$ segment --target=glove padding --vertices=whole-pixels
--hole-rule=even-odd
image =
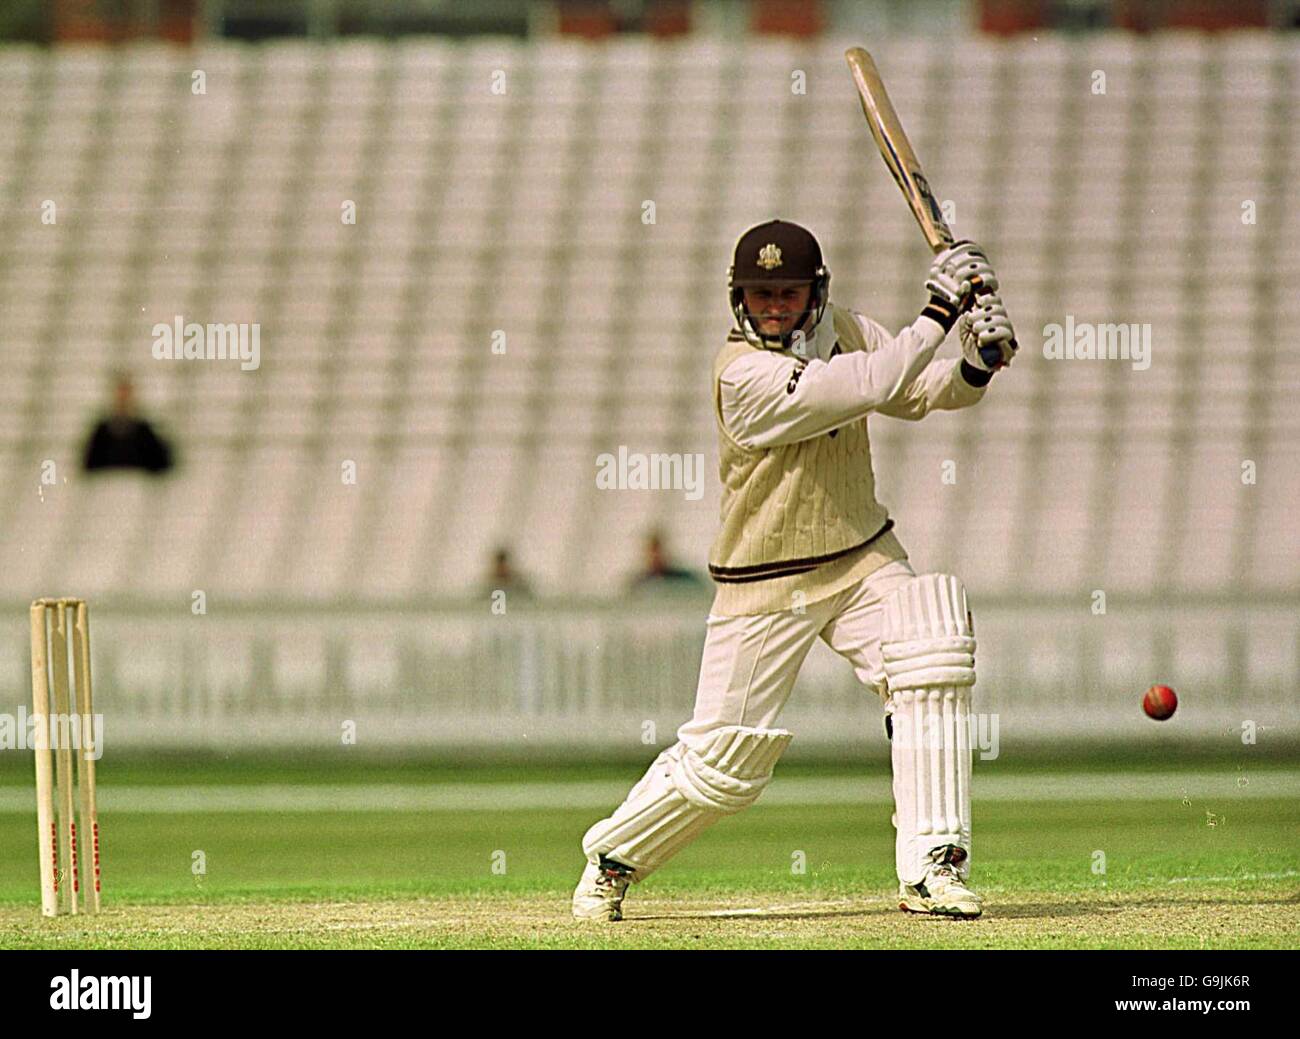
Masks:
[[[997,292],[998,281],[989,261],[982,248],[970,240],[962,240],[935,256],[925,286],[929,292],[959,310],[963,310],[970,306],[972,292]]]
[[[932,267],[931,271],[925,283],[925,287],[933,299],[938,300],[947,306],[954,315],[970,307],[973,295],[967,287],[963,290],[963,284],[950,274]]]
[[[990,373],[1008,366],[1018,350],[1015,334],[1000,296],[995,292],[984,292],[975,297],[973,306],[959,317],[958,326],[964,358],[973,368]]]

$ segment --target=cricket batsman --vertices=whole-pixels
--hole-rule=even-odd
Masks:
[[[980,916],[983,901],[970,887],[971,826],[969,717],[976,642],[963,584],[950,573],[915,574],[874,487],[867,419],[872,412],[912,421],[981,401],[994,372],[1009,364],[1018,349],[991,264],[979,246],[963,240],[935,257],[925,282],[929,300],[915,321],[894,336],[872,319],[829,302],[830,274],[815,236],[797,224],[776,220],[752,228],[739,237],[729,275],[730,301],[736,324],[712,365],[712,390],[720,443],[721,527],[710,553],[709,569],[718,589],[709,615],[693,716],[610,816],[594,824],[582,838],[587,864],[573,897],[572,913],[581,920],[618,921],[629,885],[642,881],[718,820],[756,802],[793,735],[776,725],[805,657],[818,637],[850,662],[859,678],[882,698],[891,749],[900,909],[917,913],[966,918]],[[934,358],[955,323],[963,354],[959,361]]]

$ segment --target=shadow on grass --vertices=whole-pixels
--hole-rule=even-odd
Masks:
[[[1057,919],[1092,915],[1154,910],[1189,909],[1220,909],[1229,911],[1247,906],[1289,905],[1300,901],[1300,892],[1286,896],[1262,898],[1180,897],[1148,897],[1126,901],[1118,901],[1109,896],[1103,900],[1074,899],[1058,903],[1028,903],[1005,905],[994,903],[985,907],[985,918],[1020,919]]]
[[[986,904],[981,921],[1012,920],[1055,920],[1156,910],[1195,909],[1220,909],[1229,911],[1246,906],[1290,906],[1300,902],[1300,890],[1286,895],[1256,898],[1186,897],[1144,897],[1131,900],[1115,900],[1112,895],[1102,899],[1074,895],[1057,902],[1000,903],[996,900]],[[843,903],[780,905],[709,910],[693,908],[675,912],[654,907],[648,913],[637,913],[635,909],[624,920],[625,924],[677,921],[778,920],[788,921],[845,918],[879,919],[889,917],[933,920],[938,923],[969,922],[950,917],[900,912],[893,900],[883,900],[847,905]]]
[[[874,900],[869,903],[864,902],[846,903],[842,901],[830,901],[819,903],[776,904],[769,906],[755,906],[708,910],[697,908],[684,909],[680,911],[657,911],[655,906],[650,913],[638,913],[633,909],[634,914],[625,918],[624,923],[667,921],[694,921],[699,922],[737,920],[812,920],[842,917],[874,918],[898,913],[895,903],[888,900]]]

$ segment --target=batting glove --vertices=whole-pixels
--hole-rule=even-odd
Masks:
[[[972,291],[983,292],[997,292],[998,281],[990,262],[982,247],[969,240],[961,240],[937,255],[931,268],[931,278],[941,272],[956,280],[962,287],[961,292],[963,298]]]
[[[987,292],[976,296],[972,309],[961,315],[958,324],[964,360],[978,370],[991,373],[1008,366],[1019,350],[1014,331],[1001,298],[996,292]]]

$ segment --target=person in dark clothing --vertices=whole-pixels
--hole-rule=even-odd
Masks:
[[[635,592],[656,589],[674,589],[689,590],[703,588],[703,583],[698,575],[687,569],[674,565],[670,560],[662,533],[654,529],[648,534],[646,542],[646,559],[644,569],[634,577],[631,583],[631,590]]]
[[[133,385],[129,377],[121,376],[115,380],[112,412],[97,423],[87,443],[83,463],[87,472],[110,469],[139,469],[155,474],[165,473],[173,467],[173,456],[169,444],[156,433],[150,423],[137,415]]]
[[[528,582],[515,568],[510,551],[504,547],[499,547],[493,551],[492,564],[485,585],[489,596],[498,591],[504,591],[523,599],[533,598],[533,592]]]

